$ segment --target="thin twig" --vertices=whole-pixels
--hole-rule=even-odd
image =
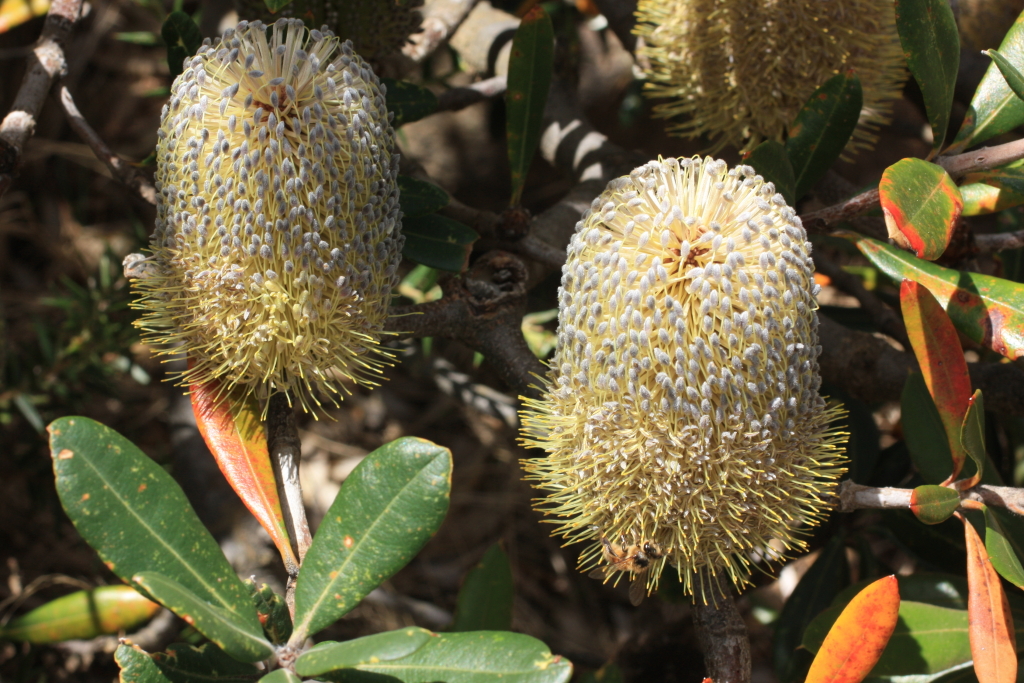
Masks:
[[[859,277],[846,271],[829,259],[816,252],[814,258],[816,269],[830,279],[835,287],[856,298],[860,303],[862,308],[871,318],[881,331],[896,340],[906,349],[911,349],[905,326],[895,311],[886,305],[873,293],[867,290],[863,285]]]
[[[840,503],[839,510],[843,512],[850,512],[860,509],[909,509],[914,490],[901,488],[879,488],[860,485],[848,480],[841,484],[838,494]],[[1017,514],[1024,514],[1024,489],[1014,487],[979,485],[967,490],[959,492],[963,503],[983,503],[988,506],[1005,508]],[[972,510],[976,505],[966,505]]]
[[[38,115],[54,80],[67,69],[63,48],[73,27],[80,17],[82,9],[82,0],[53,0],[40,36],[29,58],[24,77],[11,109],[0,124],[0,198],[11,184],[25,145],[35,131]]]
[[[141,199],[154,206],[157,200],[156,190],[143,173],[114,153],[90,126],[78,109],[68,88],[62,85],[60,89],[60,101],[70,126],[89,146],[98,158],[105,163],[115,177],[136,193]]]
[[[987,254],[1009,249],[1015,249],[1024,247],[1024,230],[1008,233],[978,234],[975,235],[975,245],[979,254]]]
[[[700,645],[704,655],[706,675],[716,683],[748,683],[751,679],[751,659],[749,638],[742,618],[738,611],[731,590],[726,584],[724,576],[710,577],[710,582],[719,584],[706,589],[706,596],[711,598],[707,604],[698,598],[692,606],[694,623]]]
[[[465,86],[452,88],[442,93],[438,97],[437,111],[457,111],[487,99],[503,94],[507,86],[506,76],[499,75]]]
[[[988,170],[1024,158],[1024,138],[1011,142],[966,153],[945,157],[939,157],[935,162],[944,168],[954,179],[958,179],[970,173]],[[801,218],[806,229],[812,232],[816,231],[820,232],[829,227],[863,214],[879,205],[879,191],[875,188],[832,206],[807,214]]]
[[[286,525],[292,545],[300,566],[312,541],[304,506],[299,478],[299,465],[301,458],[301,442],[299,438],[293,409],[286,394],[280,393],[271,396],[267,418],[267,431],[268,445]],[[295,615],[295,588],[299,567],[286,567],[288,574],[286,589],[286,601],[293,620]]]

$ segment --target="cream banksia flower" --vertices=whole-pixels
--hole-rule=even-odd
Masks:
[[[727,145],[749,150],[765,139],[779,140],[814,90],[834,75],[852,69],[861,81],[863,92],[861,122],[848,149],[874,145],[876,128],[890,120],[892,104],[900,95],[906,74],[892,0],[639,0],[635,32],[644,39],[644,47],[637,52],[650,64],[645,95],[666,100],[654,107],[655,115],[673,120],[667,131],[686,137],[707,136],[713,153]]]
[[[171,100],[163,110],[157,145],[157,220],[151,243],[150,275],[135,282],[146,340],[161,347],[164,353],[186,352],[193,364],[181,378],[185,384],[221,379],[263,400],[286,390],[307,409],[320,405],[319,396],[336,403],[346,380],[372,384],[389,357],[379,345],[402,248],[397,182],[398,160],[382,86],[363,60],[328,31],[308,31],[298,19],[282,19],[269,28],[259,22],[242,22],[213,45],[205,43],[173,84]]]
[[[817,317],[810,246],[796,213],[748,165],[729,169],[723,160],[693,158],[653,161],[610,183],[581,220],[570,243],[559,292],[558,345],[541,399],[524,401],[523,444],[547,450],[548,456],[527,461],[528,478],[548,495],[537,503],[546,514],[559,517],[557,531],[571,542],[592,541],[581,557],[581,569],[602,565],[602,538],[624,547],[653,543],[660,551],[643,574],[648,589],[654,588],[667,564],[674,565],[686,590],[708,598],[703,583],[709,573],[725,572],[739,587],[748,580],[753,555],[774,558],[804,546],[798,527],[818,522],[842,469],[845,436],[829,425],[843,410],[827,407],[819,392]]]

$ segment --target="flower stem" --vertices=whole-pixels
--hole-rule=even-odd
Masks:
[[[301,443],[299,439],[293,409],[286,393],[277,393],[270,398],[267,420],[268,444],[286,525],[299,565],[287,568],[289,574],[286,590],[286,599],[291,615],[294,620],[295,602],[294,591],[299,569],[312,540],[304,508],[299,477],[299,465],[301,458]]]

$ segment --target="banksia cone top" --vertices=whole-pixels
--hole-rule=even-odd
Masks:
[[[287,390],[307,409],[319,404],[318,395],[335,403],[346,379],[371,384],[388,358],[378,346],[402,248],[397,182],[398,162],[382,88],[360,57],[328,32],[307,31],[300,20],[280,20],[269,30],[261,22],[242,23],[214,45],[204,45],[173,84],[171,100],[163,111],[157,149],[158,208],[149,276],[136,282],[146,338],[169,353],[185,351],[193,364],[182,379],[187,383],[221,379],[264,399]]]
[[[650,64],[646,95],[667,100],[654,108],[657,116],[673,119],[668,131],[687,137],[707,136],[713,152],[729,144],[749,150],[765,139],[779,139],[813,91],[834,75],[852,69],[861,81],[864,99],[860,125],[854,135],[852,147],[867,147],[875,142],[873,131],[890,118],[892,102],[899,97],[906,74],[892,0],[845,0],[839,1],[765,0],[639,0],[636,31],[645,41],[641,54]]]
[[[724,161],[700,158],[656,160],[611,183],[583,217],[570,244],[560,289],[558,344],[542,399],[527,401],[523,416],[524,444],[546,450],[549,456],[528,461],[529,478],[548,495],[538,503],[543,512],[560,518],[558,532],[572,541],[592,541],[580,560],[584,569],[602,565],[602,539],[626,548],[652,546],[649,567],[619,565],[620,569],[643,569],[647,588],[654,588],[667,563],[675,566],[687,592],[703,593],[706,575],[723,571],[739,586],[747,580],[752,557],[774,557],[803,545],[797,527],[818,521],[842,468],[844,436],[828,426],[841,410],[827,407],[819,392],[817,321],[809,243],[794,211],[749,166],[728,169]]]

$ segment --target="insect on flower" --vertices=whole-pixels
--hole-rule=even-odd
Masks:
[[[646,580],[647,571],[652,561],[660,559],[663,555],[661,548],[655,543],[647,541],[628,546],[625,545],[625,539],[620,537],[621,544],[611,543],[606,537],[602,536],[601,540],[603,557],[608,564],[594,570],[590,573],[591,577],[607,581],[614,572],[628,572],[632,578],[629,590],[630,603],[637,607],[643,600],[647,593]]]

